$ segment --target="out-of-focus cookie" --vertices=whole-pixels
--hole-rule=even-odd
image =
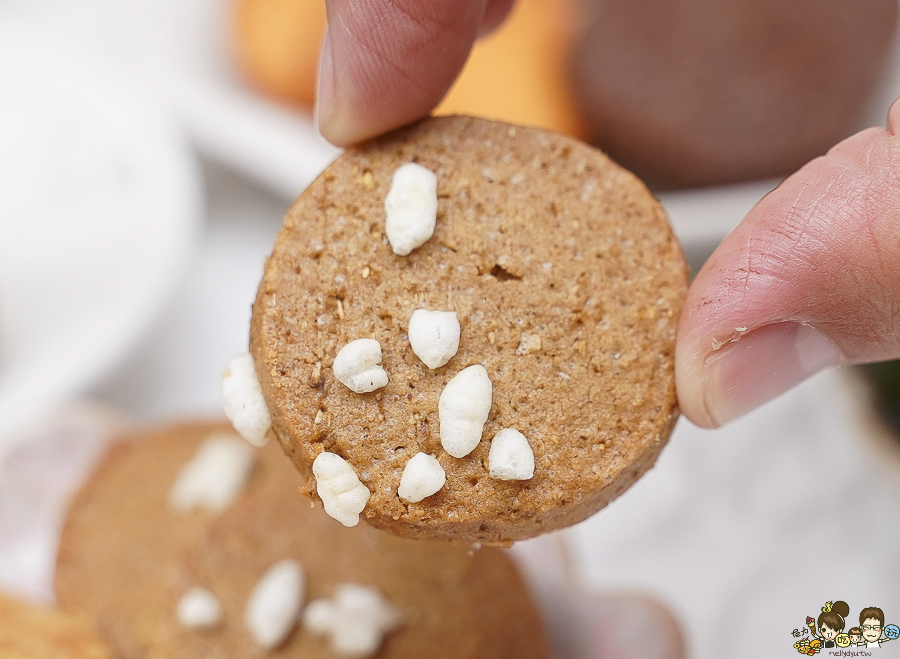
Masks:
[[[738,3],[713,0],[588,0],[596,15],[575,50],[574,73],[576,90],[598,146],[651,184],[666,187],[706,185],[789,174],[812,158],[821,154],[852,131],[880,74],[897,20],[897,0],[795,0],[746,0]]]
[[[303,570],[305,610],[297,627],[290,632],[276,656],[316,659],[339,659],[346,654],[334,650],[331,636],[310,632],[307,617],[317,601],[333,602],[346,585],[374,589],[399,616],[381,641],[377,656],[383,659],[417,659],[425,656],[440,659],[542,659],[548,655],[542,620],[520,575],[505,550],[487,547],[473,551],[470,547],[401,539],[364,525],[348,529],[338,524],[296,492],[297,471],[281,456],[283,469],[273,472],[262,488],[254,490],[223,514],[191,552],[189,563],[196,585],[207,589],[220,599],[225,624],[205,638],[198,634],[190,642],[182,636],[176,645],[194,649],[194,653],[174,650],[170,657],[204,656],[197,651],[214,645],[228,648],[228,656],[252,657],[260,653],[259,643],[244,623],[248,601],[262,575],[281,561],[294,560]],[[281,451],[275,442],[263,451]]]
[[[114,655],[98,636],[94,627],[86,618],[49,609],[39,608],[0,594],[0,656],[4,659],[111,659]]]
[[[67,521],[58,570],[58,599],[69,609],[98,618],[101,631],[120,657],[128,659],[178,659],[276,656],[301,658],[378,656],[387,659],[415,659],[426,655],[446,659],[542,659],[547,656],[543,624],[522,580],[505,551],[489,548],[478,551],[452,545],[402,540],[367,527],[345,530],[298,493],[302,478],[276,443],[254,452],[255,467],[247,482],[219,512],[187,513],[172,510],[172,501],[199,500],[191,491],[216,491],[199,470],[185,467],[202,461],[212,427],[201,425],[162,429],[121,444],[80,494]],[[336,651],[333,635],[346,639],[357,643],[356,652]],[[231,471],[221,457],[208,474],[217,477]],[[268,572],[268,586],[259,587]],[[381,629],[364,626],[374,621]]]
[[[228,426],[220,423],[189,423],[140,432],[113,445],[105,461],[72,501],[60,542],[55,584],[59,606],[94,618],[102,635],[124,659],[156,656],[154,646],[164,645],[174,625],[173,612],[189,581],[184,569],[184,553],[220,512],[201,503],[198,507],[184,504],[198,501],[196,492],[204,487],[181,487],[181,494],[174,494],[183,470],[208,442],[238,443],[257,456]],[[247,475],[246,487],[253,488],[267,476],[267,464],[276,464],[284,458],[269,452],[267,458],[259,453],[254,470]]]
[[[466,117],[432,118],[346,152],[313,183],[289,211],[269,262],[254,305],[250,346],[275,433],[302,473],[319,472],[309,488],[343,524],[355,523],[357,513],[374,526],[405,537],[503,544],[574,524],[608,504],[654,463],[677,417],[673,365],[675,327],[687,282],[685,262],[660,206],[640,181],[591,147],[559,134]],[[430,370],[409,345],[410,319],[417,309],[455,313],[459,326],[458,349],[445,365]],[[342,381],[338,353],[346,346],[358,371],[355,392]],[[419,230],[405,232],[430,210],[434,233],[422,245]],[[386,205],[395,207],[395,245],[386,238]],[[397,492],[413,456],[416,466],[402,493]],[[462,442],[450,449],[442,436],[446,431]],[[387,199],[396,174],[398,190]],[[439,403],[452,378],[451,394]]]

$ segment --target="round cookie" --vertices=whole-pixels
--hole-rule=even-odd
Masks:
[[[354,529],[341,526],[296,493],[297,471],[282,457],[283,468],[270,476],[264,487],[249,493],[222,515],[190,553],[189,566],[196,583],[214,593],[221,602],[225,622],[219,630],[187,640],[182,636],[167,655],[175,659],[203,656],[212,647],[223,648],[227,657],[254,657],[261,653],[243,624],[246,603],[260,576],[272,565],[285,559],[295,559],[303,568],[306,580],[305,601],[334,597],[336,588],[345,583],[373,586],[402,614],[402,624],[386,636],[376,656],[380,659],[544,659],[548,651],[542,620],[526,587],[505,550],[486,546],[474,552],[463,546],[401,539],[361,524]],[[341,655],[330,649],[328,638],[310,633],[300,624],[273,655],[302,659],[341,659]]]
[[[374,526],[410,538],[503,544],[574,524],[608,504],[653,464],[677,417],[673,364],[675,327],[687,281],[685,262],[660,206],[640,181],[594,149],[560,134],[465,117],[431,118],[346,152],[311,185],[290,210],[266,266],[253,311],[250,346],[276,435],[303,474],[322,451],[334,452],[345,459],[372,494],[361,516]],[[395,169],[413,160],[437,174],[438,213],[434,237],[407,256],[396,256],[386,240],[384,203]],[[446,383],[466,366],[483,364],[493,384],[493,402],[481,442],[473,452],[458,460],[441,449],[437,401]],[[447,365],[431,371],[412,353],[406,333],[409,319],[416,308],[457,312],[461,327],[460,349]],[[356,394],[335,379],[331,364],[342,346],[361,337],[380,341],[389,385],[369,394]],[[492,437],[505,426],[522,431],[534,451],[536,469],[531,480],[505,481],[489,477],[486,465]],[[443,489],[417,503],[403,503],[396,493],[404,466],[419,451],[435,456],[447,475]]]
[[[787,175],[852,132],[883,67],[897,21],[897,0],[792,0],[745,0],[738,2],[683,0],[590,0],[594,16],[576,48],[573,59],[574,86],[597,144],[618,161],[656,187],[711,185],[757,178]]]
[[[275,442],[256,452],[257,463],[245,490],[219,515],[174,513],[166,504],[166,495],[181,469],[212,430],[222,430],[220,426],[186,425],[158,430],[119,445],[74,502],[64,532],[57,574],[58,599],[64,607],[96,618],[108,643],[124,659],[178,659],[270,656],[304,658],[335,657],[325,640],[297,627],[283,645],[268,651],[254,643],[243,619],[252,588],[266,568],[287,557],[299,561],[306,574],[306,600],[332,596],[337,585],[349,582],[376,587],[403,615],[403,624],[387,637],[378,655],[381,659],[454,658],[539,659],[546,657],[546,641],[540,617],[518,572],[505,552],[491,547],[470,553],[465,547],[402,540],[367,527],[344,529],[297,493],[302,479]],[[223,621],[212,629],[197,631],[180,626],[176,612],[180,598],[195,587],[204,587],[220,601]]]
[[[187,580],[183,558],[188,547],[200,536],[217,514],[205,511],[177,512],[167,504],[168,495],[181,470],[207,438],[216,433],[235,434],[229,426],[221,423],[188,423],[142,432],[113,445],[106,459],[73,500],[63,530],[58,554],[55,587],[60,607],[85,614],[96,620],[101,634],[120,656],[129,659],[167,655],[154,650],[179,631],[172,615]],[[256,465],[247,486],[251,490],[261,484],[272,470],[280,468],[284,459],[279,450],[258,452]]]

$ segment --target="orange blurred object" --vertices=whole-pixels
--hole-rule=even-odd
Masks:
[[[569,85],[568,61],[575,33],[575,0],[518,0],[507,20],[493,33],[477,43],[461,75],[437,110],[435,114],[468,114],[520,124],[543,127],[584,138],[587,134]],[[236,49],[241,68],[255,88],[271,98],[310,109],[314,101],[318,57],[326,20],[323,0],[237,0],[236,21]]]
[[[572,0],[518,0],[506,21],[493,33],[477,43],[461,75],[435,113],[440,114],[468,114],[520,124],[537,126],[584,138],[586,131],[569,84],[568,61],[574,38],[576,5]]]
[[[259,91],[279,101],[311,108],[315,97],[318,56],[325,30],[326,14],[324,0],[238,0],[236,8],[236,51],[240,66],[248,79]]]

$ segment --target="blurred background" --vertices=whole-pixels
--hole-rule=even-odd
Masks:
[[[295,197],[339,152],[319,138],[309,117],[325,11],[317,0],[0,0],[0,588],[47,600],[59,504],[111,433],[130,424],[220,415],[219,378],[230,357],[246,350],[251,303],[281,219]],[[439,112],[465,112],[553,128],[596,143],[642,176],[660,196],[695,271],[744,214],[783,177],[857,128],[883,124],[887,108],[900,91],[895,0],[855,2],[680,0],[521,0],[504,27],[481,43]],[[829,370],[725,429],[703,432],[682,419],[654,470],[599,515],[559,535],[580,587],[596,591],[645,593],[665,603],[682,624],[691,658],[744,657],[794,652],[792,631],[830,600],[883,608],[890,623],[900,619],[900,443],[890,428],[900,409],[900,381],[895,364],[868,370]],[[49,438],[61,449],[43,456],[49,468],[38,475],[27,446]],[[31,514],[37,504],[51,522],[36,530]]]

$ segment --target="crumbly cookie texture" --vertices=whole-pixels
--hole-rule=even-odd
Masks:
[[[687,285],[686,265],[660,206],[642,183],[593,148],[558,134],[465,117],[432,118],[346,152],[313,183],[289,211],[268,263],[254,306],[250,347],[276,435],[304,476],[320,452],[333,452],[347,461],[371,494],[361,517],[374,526],[406,537],[503,544],[574,524],[606,505],[654,463],[677,417],[673,360],[676,322]],[[434,235],[407,256],[395,255],[386,237],[384,202],[397,168],[414,161],[436,174],[438,205]],[[468,366],[482,365],[492,384],[492,400],[480,440],[464,457],[454,457],[442,448],[438,400],[447,384]],[[416,308],[455,312],[461,328],[458,350],[445,366],[430,370],[409,346],[409,320]],[[378,340],[390,382],[374,393],[355,394],[335,379],[330,368],[342,346],[361,336]],[[490,477],[488,456],[492,438],[503,428],[517,428],[528,440],[535,462],[533,478],[516,481]],[[442,489],[418,502],[404,501],[397,492],[406,463],[419,452],[435,456],[447,477]]]

